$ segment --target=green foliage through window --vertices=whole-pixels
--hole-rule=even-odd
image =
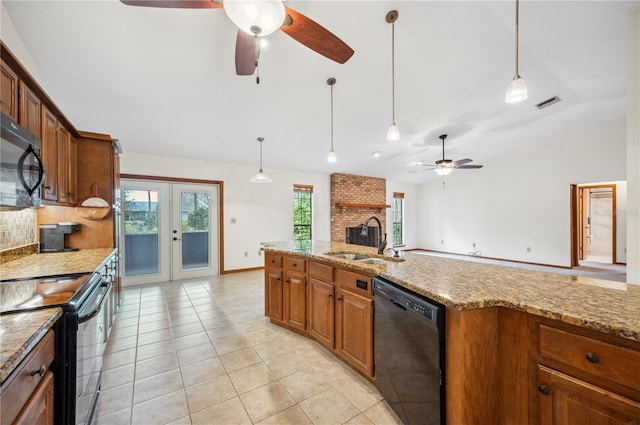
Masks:
[[[404,198],[394,197],[392,206],[393,224],[393,245],[403,245],[404,241],[403,222]]]
[[[294,186],[293,207],[293,221],[294,240],[312,240],[312,191],[298,191],[296,186]]]

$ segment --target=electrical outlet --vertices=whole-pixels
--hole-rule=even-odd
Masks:
[[[258,256],[262,256],[262,251],[260,250],[258,250]]]
[[[472,245],[475,250],[476,247],[476,243],[474,242],[473,241]]]
[[[248,257],[248,253],[246,250],[244,253],[244,257]]]
[[[444,244],[444,240],[441,240],[441,244]]]
[[[230,224],[235,224],[237,223],[237,219],[234,217],[232,218],[230,218]]]
[[[531,252],[531,247],[526,247],[526,252]]]

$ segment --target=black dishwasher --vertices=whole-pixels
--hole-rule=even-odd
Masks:
[[[445,383],[445,307],[441,304],[427,299],[376,276],[373,280],[374,300],[375,357],[376,386],[405,425],[437,425],[446,423]]]

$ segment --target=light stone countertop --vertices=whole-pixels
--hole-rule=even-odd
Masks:
[[[0,382],[4,382],[5,380],[46,334],[53,326],[58,319],[62,314],[62,308],[48,308],[28,312],[8,314],[0,316]]]
[[[407,252],[402,253],[403,261],[395,261],[387,254],[383,265],[371,265],[331,257],[325,254],[346,252],[378,257],[374,248],[348,244],[322,241],[288,241],[263,244],[263,251],[303,255],[313,259],[345,266],[382,277],[421,295],[439,302],[452,309],[461,310],[500,306],[554,319],[575,325],[640,342],[640,285],[629,284],[577,276],[438,257]]]
[[[65,274],[90,273],[99,268],[102,264],[115,250],[115,248],[96,248],[94,249],[82,249],[77,251],[28,255],[7,263],[0,264],[0,280],[23,279],[60,275]]]

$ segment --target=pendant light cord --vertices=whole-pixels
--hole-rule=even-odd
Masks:
[[[331,151],[335,150],[334,149],[334,121],[333,94],[333,83],[331,86],[331,109],[330,107],[331,113]]]
[[[263,159],[262,161],[263,153],[262,147],[263,145],[263,140],[259,140],[260,144],[260,167],[259,172],[262,173],[263,171]]]
[[[518,67],[519,57],[519,50],[518,46],[519,42],[519,0],[516,0],[516,8],[515,31],[515,78],[519,78],[519,71]]]
[[[395,125],[395,24],[396,23],[392,22],[392,77],[392,124]]]

